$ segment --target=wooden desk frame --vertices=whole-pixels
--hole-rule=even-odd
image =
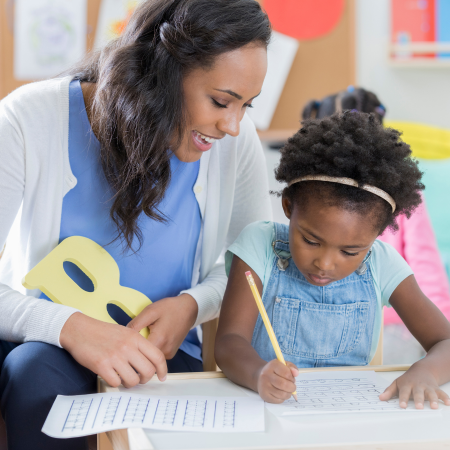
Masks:
[[[450,450],[450,442],[434,441],[428,445],[423,442],[379,443],[372,443],[352,445],[347,445],[312,447],[291,448],[288,450],[380,450],[421,450],[429,448],[433,448],[433,450]],[[125,429],[112,431],[98,436],[98,450],[130,450],[129,439],[133,440],[135,447],[140,450],[151,450],[154,448],[149,445],[142,429],[137,428],[133,429]],[[409,369],[410,365],[369,365],[367,366],[355,366],[322,368],[300,369],[300,373],[335,371],[369,371],[384,372],[405,371]],[[169,380],[201,379],[226,378],[222,372],[200,372],[198,373],[181,373],[168,375]],[[114,392],[119,390],[107,385],[103,379],[99,378],[98,383],[98,392]],[[204,450],[214,450],[212,449],[201,449]],[[274,448],[270,450],[279,450]]]

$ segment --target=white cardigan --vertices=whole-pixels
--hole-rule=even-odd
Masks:
[[[59,243],[61,214],[63,197],[78,183],[70,168],[68,152],[69,92],[70,76],[31,84],[21,87],[0,102],[0,252],[6,242],[5,252],[0,260],[0,339],[17,342],[40,341],[59,346],[59,336],[64,323],[76,310],[70,307],[39,299],[40,290],[28,291],[20,284],[23,277]],[[265,161],[261,145],[254,126],[246,114],[241,123],[241,130],[237,139],[229,136],[214,143],[212,149],[201,157],[199,173],[194,189],[202,216],[202,230],[194,265],[193,287],[186,291],[197,300],[199,310],[195,326],[218,316],[227,280],[222,257],[225,249],[235,240],[242,229],[251,222],[261,220],[272,220]]]

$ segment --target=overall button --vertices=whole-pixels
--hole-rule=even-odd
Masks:
[[[199,185],[195,185],[197,186],[194,186],[194,193],[196,194],[200,194],[202,192],[203,188],[203,187]]]
[[[281,301],[282,300],[278,297],[276,297],[275,301],[276,303],[280,303]]]

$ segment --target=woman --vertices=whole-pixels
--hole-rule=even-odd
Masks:
[[[254,127],[244,112],[260,91],[266,71],[266,52],[271,26],[257,2],[250,0],[148,0],[136,10],[123,36],[70,72],[69,76],[22,87],[2,101],[0,108],[0,248],[7,242],[0,266],[0,365],[1,409],[7,425],[9,449],[42,448],[84,449],[85,440],[57,441],[39,432],[56,395],[94,393],[97,373],[110,384],[130,386],[148,381],[155,372],[163,382],[168,367],[169,371],[201,371],[200,344],[194,327],[218,315],[226,281],[221,253],[250,221],[271,219],[264,155]],[[121,284],[142,291],[154,302],[125,327],[94,320],[71,308],[49,302],[41,292],[24,292],[20,279],[62,240],[73,235],[83,235],[104,246],[120,266]],[[74,281],[87,290],[86,277],[69,267],[65,269]],[[152,329],[148,341],[137,332],[146,325]],[[111,310],[119,322],[126,323],[123,313]]]

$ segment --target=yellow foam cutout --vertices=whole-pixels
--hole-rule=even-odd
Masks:
[[[22,284],[28,289],[39,289],[49,297],[53,302],[63,304],[78,309],[90,317],[109,323],[116,323],[107,312],[107,304],[114,304],[121,308],[129,317],[133,318],[152,302],[141,292],[120,285],[120,273],[118,265],[110,254],[102,247],[88,238],[78,236],[74,236],[66,239],[61,243],[41,261],[24,277]],[[94,286],[94,292],[88,292],[79,287],[65,272],[62,264],[67,261],[73,263],[90,278]],[[147,327],[140,331],[144,337],[148,337],[149,331]]]
[[[450,158],[450,130],[445,129],[428,125],[410,122],[396,121],[390,121],[386,120],[383,125],[402,131],[402,140],[411,146],[414,157],[425,159],[445,159]]]

